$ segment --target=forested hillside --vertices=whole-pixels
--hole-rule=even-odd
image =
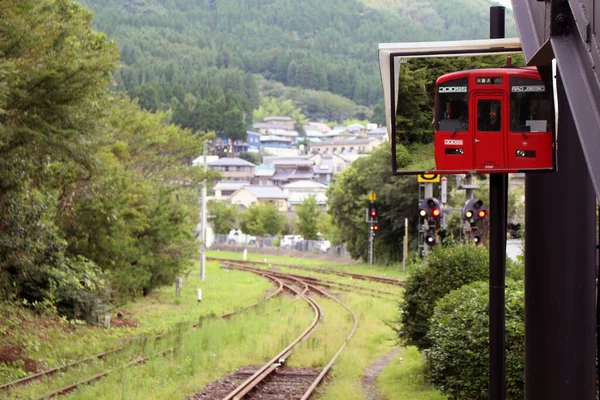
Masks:
[[[222,99],[223,112],[232,110],[239,115],[246,114],[246,124],[258,101],[254,78],[248,73],[257,73],[286,85],[329,92],[351,99],[359,105],[373,106],[382,100],[376,54],[377,44],[381,42],[416,41],[485,38],[488,34],[488,10],[490,3],[486,0],[471,0],[465,5],[464,1],[454,0],[405,1],[315,0],[80,0],[96,12],[95,26],[117,41],[124,66],[115,76],[116,84],[138,98],[145,108],[153,110],[170,105],[173,97],[182,103],[189,92],[196,99],[221,99],[230,89],[238,98]]]

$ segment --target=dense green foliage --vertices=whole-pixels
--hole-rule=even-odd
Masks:
[[[428,334],[428,340],[432,343],[426,358],[430,381],[433,385],[452,399],[463,399],[484,400],[488,398],[489,344],[488,338],[489,324],[489,284],[485,282],[474,282],[449,293],[438,302],[431,320],[431,327]],[[524,399],[524,293],[523,282],[508,280],[505,293],[506,317],[506,399]]]
[[[417,265],[405,283],[405,291],[398,325],[395,329],[401,341],[408,345],[414,345],[422,350],[431,347],[431,341],[427,336],[430,326],[430,319],[433,313],[436,302],[451,291],[471,282],[488,279],[488,252],[487,248],[468,245],[463,246],[443,247],[434,248],[433,252],[426,257],[422,265]]]
[[[55,310],[70,317],[93,320],[109,297],[145,293],[172,280],[189,262],[194,241],[192,229],[197,216],[195,195],[184,186],[202,179],[201,171],[188,167],[190,160],[200,152],[203,138],[165,123],[169,114],[149,114],[127,99],[107,92],[112,73],[119,63],[116,48],[104,35],[91,29],[92,14],[68,0],[26,0],[17,2],[0,0],[0,13],[0,182],[0,290],[4,298],[17,300],[29,305]]]
[[[212,200],[207,203],[210,218],[215,234],[228,234],[232,229],[236,228],[236,224],[239,214],[238,206],[222,201]]]
[[[252,205],[242,214],[241,227],[242,231],[248,234],[256,236],[270,235],[273,236],[279,233],[284,228],[286,221],[285,216],[279,212],[278,207],[272,203],[258,203]]]
[[[170,0],[166,1],[150,0],[123,1],[119,0],[81,0],[97,13],[95,24],[118,42],[125,67],[114,76],[119,89],[126,89],[131,97],[140,97],[141,105],[152,110],[170,105],[173,96],[183,103],[186,94],[190,93],[200,100],[218,99],[231,89],[221,78],[229,68],[242,81],[248,80],[247,72],[261,74],[264,78],[291,86],[333,93],[352,100],[357,104],[373,106],[381,101],[381,87],[376,58],[377,43],[436,40],[480,39],[488,36],[489,2],[485,0],[470,0],[468,8],[458,0],[431,0],[423,4],[412,1],[373,5],[392,8],[393,12],[371,7],[358,0],[302,1],[278,0]],[[298,99],[305,114],[312,118],[338,119],[341,114],[331,108]],[[239,98],[235,108],[246,111],[247,123],[250,115],[243,103],[253,104],[254,94],[246,92],[246,100]],[[355,104],[342,111],[352,116],[357,112]],[[508,25],[509,34],[514,34],[514,25],[509,16]],[[206,80],[208,70],[215,79]]]
[[[300,234],[306,240],[316,240],[318,231],[318,221],[321,214],[321,209],[314,196],[309,196],[298,205],[296,209],[296,213],[298,217],[297,227]]]
[[[402,260],[402,242],[404,234],[404,217],[409,216],[410,236],[415,238],[418,215],[414,212],[418,199],[418,182],[413,176],[396,177],[391,175],[391,155],[387,145],[383,145],[367,156],[355,161],[339,175],[338,179],[328,190],[328,212],[332,217],[332,223],[336,228],[339,240],[345,243],[352,257],[366,260],[368,256],[369,227],[365,220],[365,210],[369,204],[368,193],[374,191],[377,196],[379,227],[375,243],[375,257],[377,262],[385,263]],[[402,146],[398,146],[399,151],[404,150],[400,163],[409,163],[410,158]]]

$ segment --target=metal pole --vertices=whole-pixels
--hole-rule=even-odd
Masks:
[[[372,231],[371,227],[372,225],[370,223],[369,228],[369,233],[368,231],[369,237],[369,265],[372,265]]]
[[[205,279],[206,250],[206,230],[207,220],[206,215],[207,201],[207,183],[206,178],[203,182],[202,193],[201,216],[201,240],[200,269],[200,277],[203,282]],[[207,147],[203,146],[203,166],[205,173],[207,168],[207,161],[206,148]]]
[[[408,218],[405,218],[405,230],[404,241],[403,246],[404,244],[403,251],[403,273],[406,273],[406,261],[408,257]]]
[[[506,261],[506,241],[508,186],[508,174],[490,174],[490,246],[489,250],[490,258],[489,305],[489,385],[488,399],[493,400],[504,400],[506,393],[505,384],[506,380],[505,337],[505,283]],[[505,8],[500,6],[491,6],[490,11],[490,39],[505,38]]]
[[[595,284],[596,270],[595,247],[595,195],[576,127],[559,73],[557,80],[559,118],[558,169],[555,173],[526,174],[525,267],[525,400],[562,400],[566,399],[595,400],[595,357],[596,353],[595,322]]]

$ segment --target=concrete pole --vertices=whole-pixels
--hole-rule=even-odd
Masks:
[[[201,243],[200,266],[200,277],[203,282],[205,279],[206,249],[206,227],[207,223],[206,212],[207,203],[206,199],[207,195],[207,183],[206,178],[203,182],[202,192],[201,215]],[[205,173],[207,168],[207,161],[206,148],[207,147],[203,146],[203,166]]]

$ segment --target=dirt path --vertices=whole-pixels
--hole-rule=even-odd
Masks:
[[[371,364],[366,370],[362,380],[362,384],[366,394],[366,398],[369,400],[384,400],[385,398],[377,392],[375,385],[375,381],[379,375],[388,364],[398,355],[400,351],[399,349],[396,349],[381,357]]]

